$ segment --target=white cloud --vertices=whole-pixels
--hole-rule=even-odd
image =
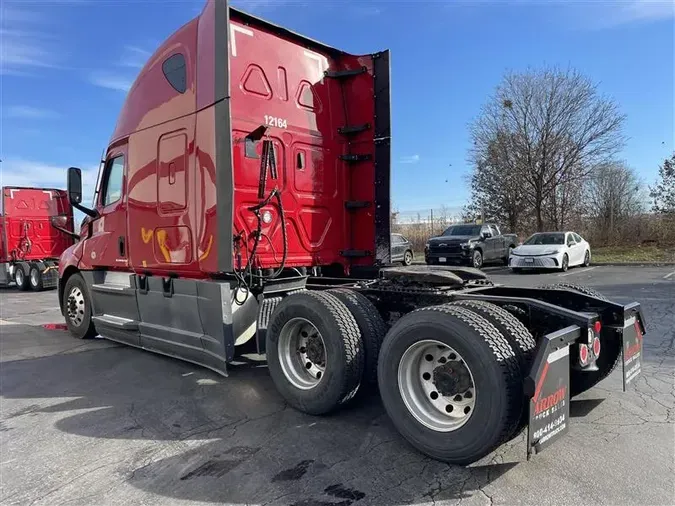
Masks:
[[[3,5],[0,14],[0,75],[31,75],[37,69],[58,68],[59,64],[54,48],[54,40],[45,30],[49,25],[44,23],[44,19],[33,11]]]
[[[60,166],[18,158],[12,159],[4,159],[0,165],[0,186],[23,186],[46,187],[65,188],[66,184],[67,166]],[[83,198],[85,205],[90,202],[95,186],[98,167],[88,167],[82,169],[83,183]]]
[[[135,73],[144,66],[146,62],[152,55],[152,53],[138,46],[129,45],[125,45],[123,49],[121,58],[115,65],[120,68],[119,73],[103,72],[94,72],[90,74],[88,80],[93,85],[109,89],[126,93],[131,87],[136,77]],[[135,71],[128,69],[135,69]]]
[[[610,3],[611,9],[606,19],[598,21],[614,26],[632,22],[645,22],[672,19],[675,15],[675,2],[672,0],[631,0],[633,1],[618,2]]]
[[[121,76],[107,74],[95,73],[90,76],[90,82],[97,86],[127,93],[132,84],[132,80]]]
[[[59,117],[59,114],[51,110],[22,105],[8,107],[6,116],[12,118],[35,119],[47,119]]]
[[[399,158],[399,163],[404,164],[413,164],[418,163],[420,159],[420,155],[419,154],[415,154],[413,155],[407,156],[403,156]]]
[[[295,6],[302,6],[308,3],[302,0],[234,0],[230,3],[235,7],[248,12],[257,13],[261,11],[274,9],[291,4]]]
[[[124,53],[120,62],[120,66],[141,69],[152,54],[150,51],[134,46],[128,45],[124,47]]]

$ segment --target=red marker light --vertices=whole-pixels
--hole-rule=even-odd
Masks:
[[[593,342],[593,352],[596,358],[598,357],[600,353],[601,347],[600,339],[597,337],[596,337]]]
[[[596,334],[598,334],[601,332],[602,326],[601,322],[600,321],[596,321],[594,324],[594,327],[593,327]]]
[[[587,345],[583,344],[579,344],[579,355],[580,363],[585,366],[588,362],[588,355],[589,353]]]

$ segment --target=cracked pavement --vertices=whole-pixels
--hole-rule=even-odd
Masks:
[[[675,277],[663,279],[674,267],[598,267],[572,270],[565,274],[512,275],[502,268],[487,268],[495,282],[531,286],[559,281],[592,286],[619,303],[641,302],[647,319],[642,375],[626,393],[621,392],[621,370],[571,402],[571,432],[529,462],[525,460],[525,432],[468,468],[447,465],[425,457],[408,446],[393,428],[377,397],[364,399],[329,417],[311,417],[290,409],[276,392],[263,363],[233,366],[228,379],[196,366],[101,340],[83,342],[72,339],[66,331],[42,329],[42,323],[62,323],[54,291],[32,294],[9,289],[0,290],[0,503],[10,505],[77,504],[238,504],[317,506],[344,506],[412,504],[456,505],[527,504],[675,504]]]

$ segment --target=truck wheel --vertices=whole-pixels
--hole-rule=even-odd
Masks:
[[[29,289],[28,273],[23,264],[16,264],[14,274],[14,280],[17,286],[20,291],[25,291]]]
[[[472,265],[473,267],[478,269],[482,268],[483,264],[483,257],[482,253],[479,249],[475,249],[472,255]]]
[[[302,291],[285,297],[279,304],[271,317],[266,335],[266,351],[269,371],[277,389],[290,405],[303,412],[316,415],[328,413],[353,398],[360,384],[364,366],[363,346],[357,322],[346,306],[335,296],[326,292]]]
[[[570,393],[572,397],[580,394],[588,390],[610,375],[620,363],[621,359],[621,340],[616,338],[608,338],[607,333],[601,333],[600,338],[601,348],[601,352],[596,362],[598,369],[597,371],[581,371],[577,369],[571,368],[570,373]],[[565,283],[546,285],[539,288],[570,290],[576,291],[603,300],[608,301],[607,297],[595,290],[591,288],[583,286]]]
[[[494,304],[484,301],[463,300],[452,302],[451,305],[465,307],[481,316],[497,328],[510,344],[518,359],[523,373],[528,372],[536,347],[536,342],[530,332],[520,320],[504,309]]]
[[[335,296],[347,307],[354,317],[360,331],[364,350],[364,366],[362,382],[359,391],[373,390],[377,385],[377,366],[379,353],[387,328],[385,323],[377,309],[369,299],[357,291],[343,288],[330,289],[326,292]]]
[[[81,339],[93,338],[97,335],[92,319],[91,304],[91,300],[88,289],[84,280],[80,274],[73,274],[66,283],[63,294],[63,305],[66,315],[66,324],[71,334],[75,337]]]
[[[30,269],[29,276],[30,286],[33,291],[43,291],[43,282],[42,273],[40,269],[37,264],[30,264]]]
[[[508,438],[518,425],[523,406],[522,377],[517,359],[509,343],[496,327],[468,308],[451,305],[443,305],[416,310],[401,318],[391,329],[383,342],[378,367],[378,382],[383,403],[392,422],[407,441],[423,453],[436,459],[455,464],[466,465],[483,457]]]

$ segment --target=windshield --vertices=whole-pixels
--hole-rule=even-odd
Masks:
[[[444,231],[443,236],[476,236],[480,235],[481,225],[455,225],[450,227]]]
[[[564,233],[539,233],[531,236],[522,244],[526,245],[564,245]]]

